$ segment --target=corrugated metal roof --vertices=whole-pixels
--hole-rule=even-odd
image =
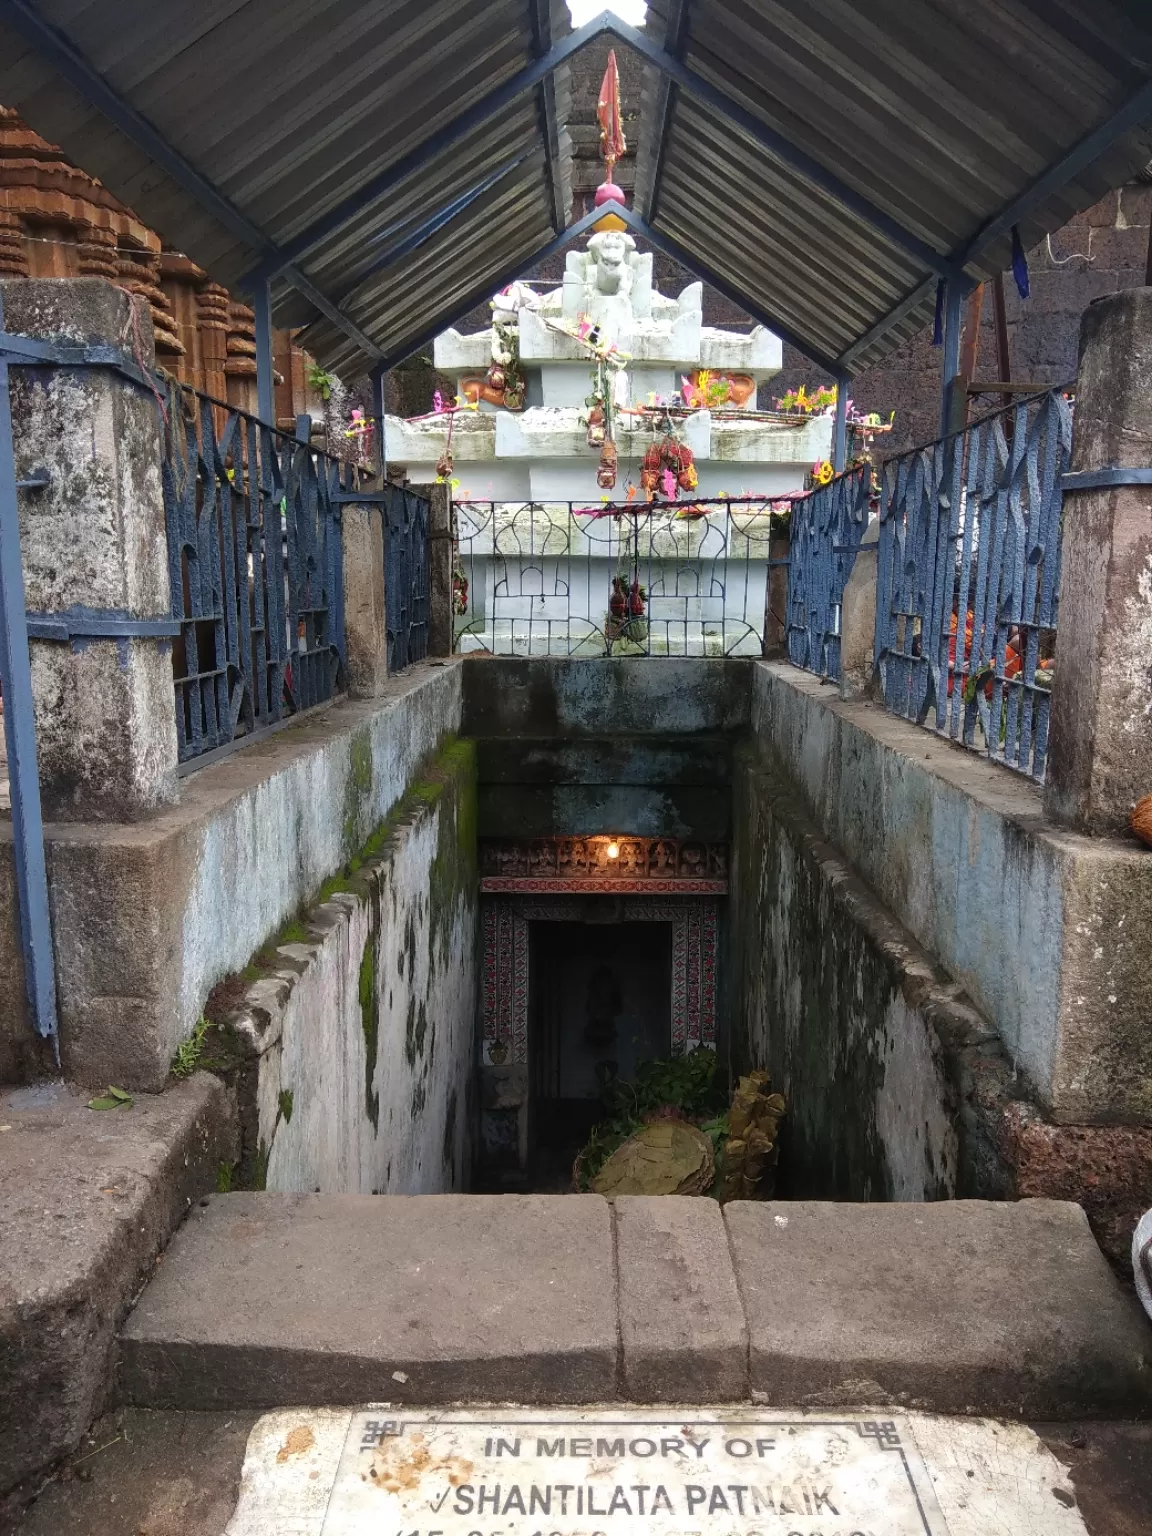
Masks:
[[[1152,5],[1140,0],[894,0],[651,0],[645,32],[660,47],[679,48],[684,65],[803,148],[830,172],[940,254],[953,255],[1058,161],[1152,80]],[[872,364],[932,318],[936,275],[701,101],[652,68],[646,75],[644,134],[638,153],[637,203],[650,222],[831,358],[850,353],[853,370]],[[1044,198],[1019,223],[1026,247],[1135,173],[1152,155],[1152,131],[1147,124],[1125,133],[1061,189]],[[970,277],[989,277],[1010,264],[1010,235],[1007,231],[965,266]]]
[[[284,245],[526,66],[571,28],[564,0],[207,0],[116,0],[39,0],[36,9],[130,106],[276,245]],[[450,312],[454,297],[543,244],[568,217],[567,70],[562,66],[539,91],[526,92],[504,113],[440,154],[295,263],[388,354],[423,331],[430,307]],[[79,94],[13,26],[10,8],[0,3],[0,97],[221,282],[233,287],[260,262],[262,252],[222,223]],[[310,325],[305,344],[328,366],[365,367],[371,360],[295,291],[278,281],[273,292],[276,323]],[[400,265],[363,275],[413,228],[490,178],[491,188]]]
[[[673,86],[652,67],[642,103],[636,201],[656,231],[822,356],[867,367],[930,317],[939,258],[963,255],[969,276],[986,276],[1008,265],[1008,229],[968,260],[966,246],[1152,81],[1152,5],[1138,0],[802,0],[651,0],[644,38],[676,55],[694,76]],[[233,287],[275,247],[283,248],[516,75],[570,29],[564,0],[117,0],[0,0],[0,97],[217,278]],[[568,219],[567,72],[565,67],[450,144],[298,255],[296,269],[367,337],[375,354],[394,358],[537,249]],[[1135,116],[1122,133],[1103,135],[1083,164],[1049,184],[1018,219],[1027,246],[1152,159],[1152,130]],[[369,354],[281,278],[274,291],[276,321],[307,326],[307,344],[327,366],[355,369]],[[752,120],[798,144],[815,164],[813,177],[733,121],[710,91],[723,93]],[[153,129],[231,208],[192,191],[163,153],[141,147]],[[104,86],[145,123],[142,133],[99,94]],[[914,237],[911,253],[891,231],[894,223]],[[35,37],[39,18],[56,28],[56,38]],[[852,200],[880,212],[881,229]]]

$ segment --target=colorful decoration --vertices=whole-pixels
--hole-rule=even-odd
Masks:
[[[750,400],[754,400],[757,386],[753,376],[739,373],[721,373],[706,369],[702,369],[681,378],[681,398],[689,409],[713,409],[729,405],[743,409]]]
[[[615,487],[616,483],[618,466],[618,452],[615,442],[606,438],[602,446],[597,471],[597,484],[602,489],[609,490]]]
[[[835,470],[830,460],[825,460],[814,463],[811,473],[811,478],[814,485],[819,486],[827,485],[835,476]]]
[[[660,442],[653,443],[645,453],[641,470],[641,486],[650,496],[660,490],[669,499],[675,499],[680,490],[693,491],[698,487],[698,477],[691,448],[668,433]]]
[[[606,166],[606,183],[611,184],[614,167],[623,156],[627,147],[622,126],[619,74],[614,49],[609,51],[606,70],[601,85],[597,107],[597,117],[600,128],[600,140],[601,154]],[[598,199],[598,203],[608,199]]]

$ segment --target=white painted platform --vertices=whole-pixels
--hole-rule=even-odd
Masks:
[[[947,1418],[913,1413],[679,1408],[534,1409],[501,1407],[424,1411],[381,1405],[370,1409],[285,1409],[260,1418],[250,1436],[238,1506],[224,1536],[567,1536],[886,1536],[1086,1536],[1065,1469],[1027,1427],[984,1419]]]

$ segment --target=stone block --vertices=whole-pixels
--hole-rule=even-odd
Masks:
[[[234,1127],[230,1102],[220,1082],[201,1072],[156,1097],[138,1097],[129,1108],[98,1113],[60,1082],[0,1093],[0,1379],[0,1493],[74,1447],[99,1409],[112,1379],[115,1331],[145,1275],[193,1200],[214,1186],[219,1163],[234,1157]]]
[[[176,1238],[122,1333],[123,1381],[128,1399],[142,1405],[197,1408],[362,1402],[443,1403],[468,1399],[566,1403],[603,1401],[616,1395],[617,1342],[613,1248],[608,1203],[595,1196],[434,1196],[400,1197],[232,1194],[197,1209]]]
[[[1018,1203],[957,1201],[923,1204],[733,1203],[723,1211],[749,1330],[751,1390],[766,1403],[795,1406],[902,1405],[936,1412],[1054,1419],[1090,1415],[1146,1414],[1152,1407],[1152,1331],[1114,1279],[1077,1205],[1029,1199]]]
[[[1152,1206],[1152,1128],[1122,1125],[1084,1126],[1047,1124],[1029,1105],[1012,1104],[1003,1113],[999,1139],[1012,1170],[1016,1194],[1021,1197],[1072,1200],[1082,1206],[1098,1244],[1125,1282],[1130,1278],[1132,1236],[1140,1216]]]
[[[50,482],[44,489],[20,493],[21,541],[28,611],[131,620],[168,618],[171,606],[161,473],[162,439],[156,400],[148,391],[105,369],[15,370],[11,386],[14,447],[18,478],[45,468]],[[138,638],[30,642],[41,790],[45,816],[55,820],[136,820],[175,800],[177,751],[170,640]],[[16,334],[73,344],[103,343],[123,347],[146,370],[155,363],[148,305],[100,279],[7,282],[2,285],[6,328]]]
[[[381,510],[378,506],[346,504],[343,511],[343,572],[347,681],[349,695],[356,698],[374,698],[381,692],[387,676],[387,638],[385,612],[384,554]]]
[[[1134,485],[1067,494],[1065,504],[1056,682],[1052,702],[1046,807],[1055,818],[1088,833],[1125,833],[1133,804],[1152,789],[1152,677],[1146,660],[1152,648],[1152,486]],[[1072,471],[1147,466],[1152,458],[1152,289],[1137,288],[1097,300],[1085,312],[1081,329]]]
[[[877,579],[877,554],[879,539],[879,517],[873,515],[861,539],[861,547],[844,588],[841,613],[840,676],[839,694],[842,699],[861,697],[870,692],[875,668],[875,636]]]
[[[656,666],[649,658],[496,658],[464,668],[465,700],[464,734],[478,737],[515,736],[550,737],[689,736],[737,730],[748,723],[750,675],[747,663],[737,659],[662,658]]]
[[[619,1308],[624,1397],[637,1402],[711,1402],[739,1400],[747,1396],[748,1339],[719,1204],[709,1199],[665,1197],[621,1197],[613,1201],[619,1277]]]

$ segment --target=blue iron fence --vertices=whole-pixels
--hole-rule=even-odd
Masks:
[[[841,610],[844,590],[875,501],[873,468],[868,464],[839,476],[792,503],[790,530],[787,644],[789,659],[795,664],[833,680],[840,677]]]
[[[430,505],[426,498],[405,487],[388,486],[384,494],[385,615],[387,630],[387,662],[389,672],[397,672],[427,656],[429,615]]]
[[[770,545],[782,522],[769,497],[693,499],[680,503],[619,503],[465,501],[456,504],[455,649],[522,655],[761,655],[768,618]]]
[[[181,631],[173,646],[179,755],[182,765],[276,726],[288,717],[333,697],[343,675],[342,502],[351,498],[356,470],[294,438],[173,381],[167,381],[166,449],[163,476],[173,614]]]
[[[1063,390],[1055,390],[993,413],[962,432],[892,459],[884,466],[878,568],[876,652],[885,703],[892,712],[932,728],[1040,781],[1045,770],[1060,571],[1062,481],[1071,451],[1072,408]]]

